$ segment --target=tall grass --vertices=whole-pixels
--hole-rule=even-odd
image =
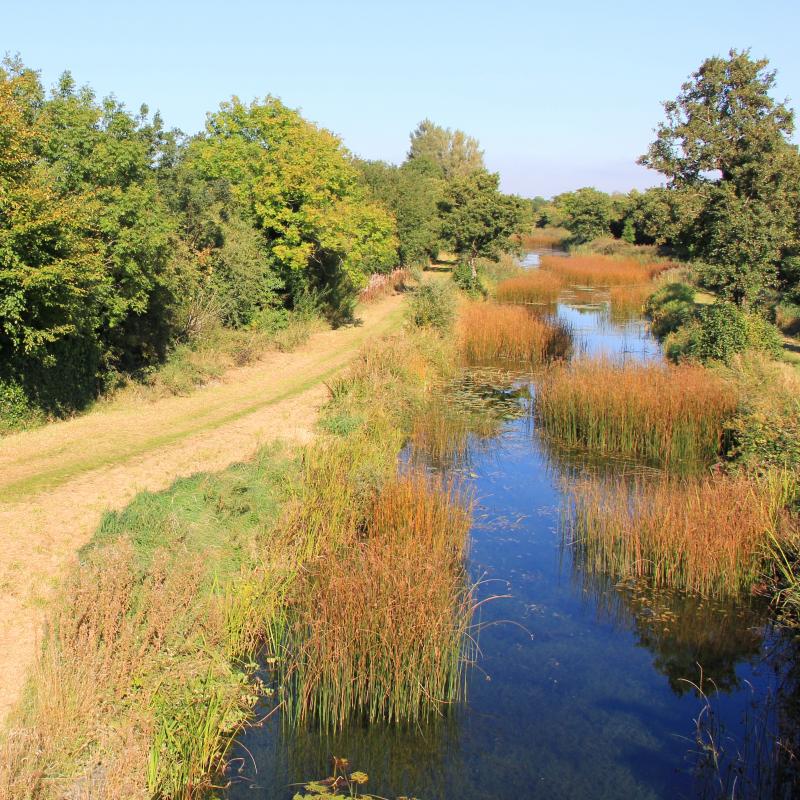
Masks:
[[[494,290],[495,297],[499,302],[516,303],[537,303],[551,304],[555,302],[564,287],[564,282],[561,277],[553,273],[536,269],[532,269],[517,277],[507,279],[499,283]]]
[[[669,366],[658,363],[648,363],[581,360],[566,366],[556,366],[541,376],[537,385],[534,406],[536,419],[544,431],[566,445],[583,447],[600,453],[631,456],[674,467],[710,462],[719,455],[725,422],[736,411],[738,396],[730,383],[713,372],[698,366]]]
[[[656,290],[658,286],[652,283],[611,286],[609,290],[610,308],[611,319],[616,322],[624,323],[641,318],[644,314],[644,307],[647,300]]]
[[[366,286],[360,292],[358,296],[359,301],[367,303],[372,302],[382,297],[404,290],[411,279],[411,271],[407,268],[397,268],[388,273],[375,273],[371,275]]]
[[[527,233],[518,235],[516,239],[522,248],[529,250],[548,248],[555,248],[563,246],[570,237],[570,233],[565,228],[553,227],[545,228],[534,228]]]
[[[570,329],[562,322],[538,316],[521,307],[478,302],[466,304],[461,310],[457,325],[457,341],[462,355],[469,364],[489,364],[499,362],[523,364],[527,366],[539,366],[555,359],[568,357],[572,349],[572,337]]]
[[[417,470],[388,481],[376,498],[364,531],[352,530],[349,542],[323,550],[296,588],[287,626],[286,655],[281,662],[288,721],[298,723],[312,719],[324,728],[337,729],[354,716],[372,721],[414,722],[442,712],[442,707],[459,699],[463,692],[462,670],[473,599],[464,574],[463,561],[470,521],[469,502],[453,487]]]
[[[604,572],[620,578],[646,578],[656,586],[674,587],[710,596],[730,596],[748,588],[762,580],[770,542],[781,539],[788,522],[785,506],[797,489],[797,477],[787,472],[772,472],[758,478],[741,475],[716,474],[686,481],[666,476],[653,481],[636,479],[631,482],[618,478],[608,482],[589,478],[577,482],[569,488],[569,500],[565,520],[565,533],[575,549],[579,563],[594,572]]]
[[[669,263],[645,263],[632,259],[622,259],[599,255],[575,255],[568,257],[542,256],[541,268],[559,276],[568,283],[587,286],[613,286],[645,283],[670,267]]]

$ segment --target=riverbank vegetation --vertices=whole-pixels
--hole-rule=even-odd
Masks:
[[[668,367],[660,363],[618,362],[581,359],[566,366],[558,366],[545,372],[537,382],[534,409],[537,422],[548,435],[571,447],[579,447],[600,453],[633,457],[679,470],[707,466],[720,457],[726,423],[737,409],[738,398],[734,385],[699,366]]]
[[[485,302],[473,302],[465,305],[460,313],[456,335],[460,352],[467,363],[473,365],[491,365],[502,361],[510,366],[515,364],[530,367],[542,366],[553,360],[568,358],[572,351],[572,334],[568,327],[560,321],[538,315],[523,307]]]
[[[208,116],[204,132],[191,136],[166,128],[160,116],[143,107],[133,114],[112,97],[100,101],[88,87],[78,87],[67,72],[48,93],[36,72],[17,59],[5,59],[0,69],[0,117],[5,145],[0,156],[0,434],[71,414],[127,384],[158,384],[159,390],[183,393],[273,346],[290,350],[312,326],[311,316],[334,326],[353,321],[355,304],[403,283],[402,268],[425,264],[447,245],[465,259],[496,257],[520,225],[522,202],[498,191],[498,177],[486,170],[476,139],[425,121],[412,133],[409,156],[401,167],[357,160],[334,134],[310,122],[271,95],[248,104],[233,97]]]
[[[516,277],[508,278],[498,283],[494,290],[494,298],[500,302],[511,303],[540,304],[551,305],[556,301],[565,287],[565,282],[562,277],[555,273],[539,269],[529,271]]]

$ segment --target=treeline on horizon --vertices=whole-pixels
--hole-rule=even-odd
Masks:
[[[210,322],[230,328],[275,328],[296,311],[317,313],[337,324],[350,318],[357,294],[373,273],[386,273],[401,265],[425,264],[445,246],[468,262],[480,256],[496,256],[523,224],[527,207],[520,199],[499,192],[499,175],[487,172],[477,140],[424,120],[412,134],[408,157],[401,166],[359,160],[332,133],[308,121],[273,96],[247,104],[234,97],[207,116],[205,131],[191,137],[170,129],[144,106],[135,115],[113,98],[98,100],[89,87],[78,87],[68,71],[48,93],[36,71],[7,56],[0,71],[0,417],[38,409],[55,416],[81,408],[127,376],[139,376],[163,361],[176,343],[188,341]]]

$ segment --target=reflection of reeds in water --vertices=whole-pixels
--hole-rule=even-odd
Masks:
[[[621,259],[598,255],[561,257],[543,256],[541,260],[541,268],[557,275],[567,282],[589,286],[611,286],[646,283],[671,266],[666,263],[656,263],[644,264],[638,261]]]
[[[572,565],[584,597],[592,599],[600,619],[635,631],[640,644],[654,654],[654,667],[666,676],[673,691],[680,696],[692,689],[687,680],[698,682],[698,665],[702,669],[705,681],[723,691],[731,691],[741,686],[736,667],[743,659],[756,655],[760,650],[767,618],[767,601],[757,598],[742,598],[741,602],[721,601],[676,589],[652,586],[643,580],[616,581],[606,573],[586,572],[578,559]]]
[[[656,480],[636,479],[631,480],[586,478],[569,486],[564,522],[564,532],[578,559],[590,572],[605,573],[618,578],[643,578],[658,586],[678,588],[708,596],[732,596],[762,581],[767,548],[772,540],[781,538],[789,524],[784,508],[796,490],[797,478],[787,473],[771,473],[758,478],[741,475],[729,476],[718,474],[684,481],[666,475]]]
[[[495,290],[495,297],[499,302],[553,304],[558,298],[560,293],[564,287],[564,280],[556,274],[536,269],[532,269],[525,274],[505,280],[498,284]]]
[[[285,687],[286,718],[293,723],[314,720],[323,728],[338,729],[353,717],[394,722],[411,722],[427,719],[463,696],[463,666],[469,655],[468,636],[473,600],[463,567],[470,517],[470,504],[452,485],[433,478],[416,469],[390,480],[378,494],[363,531],[354,530],[339,547],[324,548],[300,582],[290,612],[284,639],[287,653],[282,669]]]
[[[523,307],[498,305],[493,303],[470,303],[463,308],[458,319],[457,336],[461,352],[468,364],[491,364],[501,362],[514,362],[528,366],[538,366],[553,360],[568,357],[572,349],[572,336],[569,327],[560,321],[532,314]]]
[[[627,455],[675,467],[684,467],[712,461],[719,453],[724,422],[735,410],[738,396],[728,383],[707,369],[691,365],[669,366],[657,363],[615,362],[608,360],[581,360],[569,365],[556,366],[539,377],[535,399],[535,416],[543,430],[566,445],[584,447],[599,453]]]

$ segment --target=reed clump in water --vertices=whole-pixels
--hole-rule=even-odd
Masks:
[[[473,602],[463,565],[470,521],[470,503],[456,488],[417,469],[388,481],[377,496],[364,530],[351,530],[350,540],[320,553],[298,585],[288,615],[285,630],[286,657],[282,664],[288,722],[297,723],[312,720],[327,729],[338,729],[354,716],[372,721],[415,722],[440,713],[444,706],[463,696],[463,668]]]
[[[617,362],[605,360],[581,360],[569,365],[554,367],[541,376],[536,389],[534,412],[539,425],[551,436],[566,445],[584,447],[599,453],[630,456],[673,467],[709,463],[718,456],[726,420],[734,414],[737,406],[737,393],[729,382],[703,367],[691,365],[670,366],[659,363]]]
[[[642,317],[644,313],[644,305],[646,301],[657,289],[659,285],[652,283],[611,286],[609,291],[611,319],[616,322],[628,322]]]
[[[568,357],[572,350],[572,335],[568,326],[559,321],[538,316],[521,307],[478,302],[465,305],[460,314],[457,326],[457,340],[462,355],[469,364],[490,364],[500,362],[515,362],[531,366],[538,366],[553,360]]]
[[[541,269],[554,273],[568,283],[587,286],[611,286],[646,283],[671,266],[667,263],[644,263],[631,259],[622,259],[599,255],[575,255],[569,257],[543,256],[541,260]]]
[[[591,571],[608,573],[619,578],[647,578],[654,586],[672,587],[711,596],[731,596],[762,581],[770,542],[782,539],[789,521],[785,508],[797,489],[797,477],[787,472],[774,472],[759,476],[715,474],[686,481],[667,476],[651,481],[640,478],[631,482],[618,478],[608,482],[590,478],[579,481],[569,488],[569,504],[565,519],[565,532],[577,552],[578,561]]]
[[[495,297],[499,302],[512,303],[538,303],[553,304],[557,299],[564,286],[563,278],[553,273],[537,269],[532,269],[522,275],[505,280],[499,283],[495,290]]]

